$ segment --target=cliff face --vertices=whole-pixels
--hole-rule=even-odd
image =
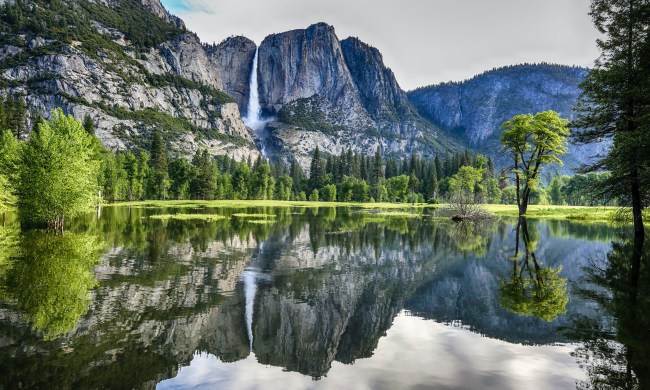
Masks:
[[[222,84],[222,89],[236,101],[242,116],[247,115],[247,108],[250,90],[250,75],[257,46],[254,42],[244,37],[231,37],[214,47],[207,47],[207,53],[210,61],[218,70]]]
[[[340,43],[335,34],[333,27],[320,23],[303,30],[297,30],[267,36],[260,46],[259,57],[259,86],[262,108],[274,113],[278,113],[282,105],[304,98],[309,98],[315,95],[324,98],[330,103],[338,106],[342,109],[353,110],[359,114],[361,109],[357,90],[346,67]]]
[[[460,83],[449,83],[417,89],[408,94],[410,100],[422,115],[469,146],[497,158],[500,144],[501,124],[513,116],[522,113],[534,113],[553,109],[560,113],[563,118],[573,119],[575,115],[573,109],[577,102],[580,92],[579,86],[589,70],[583,68],[553,65],[520,65],[490,71]],[[607,145],[591,145],[578,147],[571,145],[565,162],[568,168],[574,168],[588,161],[600,149]]]
[[[52,109],[59,107],[79,118],[89,115],[96,124],[96,133],[105,146],[114,149],[147,147],[152,131],[161,131],[173,149],[182,154],[190,155],[200,148],[206,148],[213,154],[228,154],[236,158],[256,158],[258,154],[253,134],[243,123],[236,100],[223,91],[242,89],[237,83],[236,72],[230,72],[230,67],[239,62],[241,56],[230,49],[230,41],[209,50],[202,44],[196,35],[186,31],[182,22],[164,9],[158,0],[121,0],[91,3],[84,0],[76,0],[70,9],[55,9],[56,5],[48,2],[33,0],[14,5],[18,12],[31,12],[33,18],[41,20],[45,27],[40,29],[11,28],[1,37],[0,74],[0,94],[23,95],[29,110],[48,118]],[[75,18],[75,28],[61,32],[48,25],[50,18],[60,17]],[[142,15],[141,25],[124,17],[124,8]]]
[[[349,148],[371,154],[379,147],[387,154],[402,154],[407,150],[427,155],[459,148],[457,144],[445,137],[435,126],[421,118],[397,83],[392,72],[384,66],[381,54],[375,49],[354,38],[339,41],[332,26],[320,23],[303,30],[296,30],[269,36],[261,43],[259,51],[259,88],[261,104],[266,114],[277,119],[270,127],[276,148],[297,158],[304,166],[308,165],[310,153],[317,145],[326,152],[340,154],[344,149]]]

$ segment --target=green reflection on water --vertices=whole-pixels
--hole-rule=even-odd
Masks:
[[[525,217],[521,218],[517,225],[515,252],[510,259],[513,265],[512,276],[507,279],[500,281],[500,287],[501,305],[517,314],[536,317],[549,322],[553,321],[558,315],[566,313],[566,306],[569,300],[567,290],[567,279],[561,276],[562,267],[545,267],[542,262],[534,252],[540,235],[534,229],[532,235]],[[525,245],[523,256],[520,259],[519,240],[521,236]]]
[[[175,374],[179,366],[188,364],[195,351],[207,352],[229,362],[242,360],[251,354],[245,321],[247,308],[241,274],[248,267],[257,273],[252,319],[253,351],[259,362],[319,377],[327,374],[333,361],[348,363],[372,356],[397,313],[404,309],[438,321],[460,321],[487,336],[531,344],[566,341],[556,328],[568,321],[561,314],[561,297],[569,293],[562,283],[573,261],[565,255],[581,247],[604,247],[612,229],[597,224],[584,229],[573,224],[530,223],[525,256],[515,267],[529,271],[523,291],[527,310],[513,310],[529,316],[520,316],[498,305],[510,298],[500,290],[498,280],[509,280],[512,264],[503,256],[502,247],[515,243],[514,223],[507,221],[478,224],[455,224],[421,215],[416,218],[399,215],[376,214],[348,207],[293,208],[253,207],[217,208],[203,207],[146,208],[110,207],[91,217],[76,219],[63,237],[0,229],[0,242],[12,243],[3,255],[9,265],[0,280],[4,287],[2,308],[19,312],[48,339],[23,331],[27,325],[14,318],[0,323],[0,335],[11,341],[0,349],[0,384],[12,389],[16,384],[57,387],[144,387]],[[157,219],[150,216],[196,213],[220,217],[207,219]],[[98,259],[97,245],[104,242],[100,266],[92,270]],[[273,223],[248,223],[262,216]],[[572,308],[566,310],[581,311],[579,302]],[[29,377],[30,370],[41,374]]]
[[[33,328],[42,333],[47,340],[73,329],[80,317],[86,313],[90,300],[90,290],[98,284],[91,267],[98,263],[100,246],[97,237],[92,235],[71,233],[61,234],[39,231],[31,231],[21,234],[19,244],[14,248],[15,260],[6,265],[3,277],[2,299],[15,302],[18,310],[30,323]]]

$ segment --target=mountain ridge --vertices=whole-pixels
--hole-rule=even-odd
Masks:
[[[227,154],[238,159],[255,159],[266,145],[272,158],[283,161],[297,160],[306,170],[316,145],[325,153],[339,154],[348,148],[371,155],[378,147],[386,155],[420,154],[426,157],[467,148],[495,156],[495,141],[505,114],[520,113],[537,106],[524,99],[513,105],[499,88],[507,92],[530,87],[520,80],[506,85],[502,73],[532,65],[520,65],[494,69],[462,82],[452,82],[418,88],[408,92],[401,89],[392,71],[384,65],[381,51],[355,37],[339,40],[333,26],[323,23],[267,36],[259,45],[245,37],[231,37],[215,45],[204,44],[197,35],[187,30],[183,21],[168,12],[158,0],[86,0],[60,1],[29,0],[19,3],[1,1],[5,25],[1,30],[0,71],[3,95],[22,95],[30,109],[48,118],[51,108],[60,107],[79,118],[89,114],[96,124],[97,134],[105,145],[113,149],[129,149],[146,146],[153,131],[162,131],[172,150],[187,156],[204,147],[213,155]],[[539,89],[521,92],[526,96],[540,96],[553,107],[569,118],[579,90],[575,67],[543,64],[555,70],[557,77],[545,77]],[[258,73],[260,104],[270,122],[265,130],[269,135],[261,137],[245,126],[242,119],[247,113],[252,65],[255,52],[259,52]],[[476,97],[465,92],[486,77],[502,80],[486,89],[474,88]],[[143,21],[121,13],[126,7],[142,11]],[[569,161],[571,169],[587,159],[590,150]],[[485,109],[485,101],[498,108],[511,104],[508,110]],[[16,13],[27,22],[17,26],[12,18]],[[581,78],[588,71],[580,67]]]

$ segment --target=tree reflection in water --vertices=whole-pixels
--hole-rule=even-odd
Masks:
[[[90,290],[97,285],[92,268],[99,260],[99,246],[97,238],[93,235],[68,233],[62,234],[40,231],[31,231],[22,234],[17,249],[17,259],[5,268],[2,276],[4,288],[2,292],[2,300],[15,302],[18,310],[31,324],[34,330],[42,333],[46,339],[52,339],[73,329],[80,317],[86,313],[90,302]]]
[[[553,268],[544,266],[535,254],[536,240],[532,239],[528,226],[526,218],[520,218],[517,225],[515,251],[511,259],[513,266],[512,275],[510,279],[500,281],[499,286],[501,306],[517,314],[536,317],[549,322],[553,321],[557,316],[566,312],[566,306],[568,302],[567,285],[567,280],[560,275],[562,267]],[[520,259],[520,237],[523,238],[524,248],[524,254]]]
[[[575,358],[587,370],[588,380],[576,384],[579,389],[600,389],[605,388],[628,389],[650,389],[650,283],[650,276],[648,270],[649,255],[647,245],[644,247],[643,237],[630,240],[623,239],[613,243],[611,251],[607,255],[608,262],[604,268],[592,267],[586,270],[586,287],[579,290],[580,294],[597,302],[604,311],[602,319],[595,319],[577,315],[573,320],[573,328],[567,331],[572,338],[579,339],[583,343],[574,353]]]

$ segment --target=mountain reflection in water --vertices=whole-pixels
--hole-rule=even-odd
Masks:
[[[455,388],[520,388],[524,382],[540,388],[571,388],[588,379],[571,354],[580,346],[569,343],[579,339],[566,330],[575,328],[575,318],[585,318],[604,327],[601,304],[578,292],[577,283],[585,278],[584,268],[596,261],[604,268],[616,231],[605,225],[585,225],[554,221],[527,221],[527,239],[517,232],[517,219],[478,225],[458,225],[423,215],[408,217],[348,208],[163,209],[108,207],[98,216],[78,220],[70,231],[104,247],[90,281],[83,285],[91,300],[79,292],[77,302],[60,301],[59,311],[76,316],[66,322],[37,322],[25,304],[27,297],[16,290],[18,275],[29,275],[30,253],[21,242],[31,239],[10,225],[0,229],[1,253],[12,253],[0,258],[0,387],[97,388],[173,388],[226,386],[230,388],[281,385],[285,388],[366,386],[372,388],[432,387]],[[533,259],[518,258],[515,267],[527,267],[531,280],[515,280],[516,306],[503,301],[502,285],[513,277],[513,253],[520,244]],[[561,305],[550,316],[530,305],[547,304],[543,270],[554,270],[566,288],[554,291],[552,298]],[[152,214],[192,213],[224,214],[227,218],[218,221],[153,219]],[[260,223],[260,214],[274,214],[273,223]]]

